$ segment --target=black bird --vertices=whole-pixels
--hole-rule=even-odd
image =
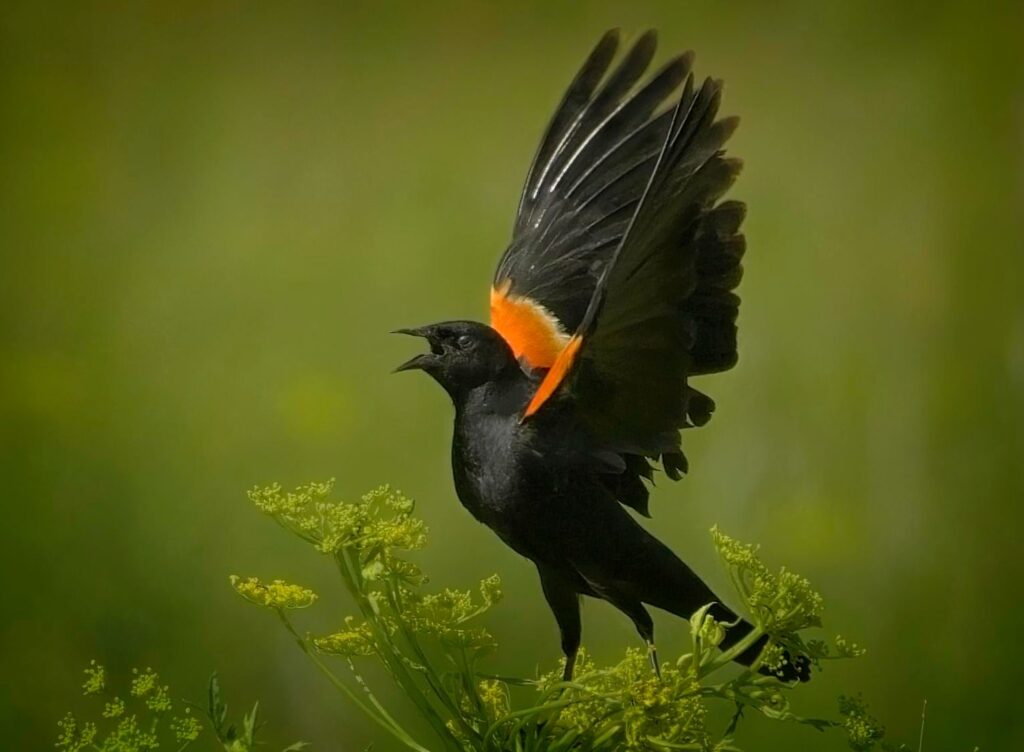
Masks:
[[[634,520],[623,504],[648,517],[648,487],[659,458],[666,475],[676,481],[688,468],[680,443],[680,429],[705,425],[714,409],[714,401],[688,384],[689,377],[729,370],[736,362],[737,295],[745,240],[739,229],[746,210],[741,202],[721,201],[742,166],[722,150],[737,124],[737,118],[716,119],[723,85],[715,79],[694,83],[692,53],[680,54],[640,85],[657,47],[654,31],[643,34],[612,70],[620,35],[611,30],[600,40],[569,87],[543,137],[523,189],[510,244],[500,260],[491,291],[491,326],[471,321],[451,321],[400,332],[425,337],[431,348],[398,368],[425,370],[448,391],[456,410],[452,455],[455,488],[463,505],[514,550],[534,562],[561,633],[566,679],[571,677],[581,636],[580,595],[605,599],[628,616],[649,645],[656,670],[653,623],[644,603],[686,618],[703,605],[716,602],[711,612],[720,622],[738,619],[689,567]],[[808,666],[802,659],[787,663],[783,678],[807,678]],[[723,646],[734,644],[750,631],[747,623],[729,629]],[[739,658],[749,665],[757,656],[763,641]]]

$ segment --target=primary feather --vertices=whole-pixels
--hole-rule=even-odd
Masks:
[[[550,315],[564,348],[558,356],[548,348],[543,358],[524,357],[527,364],[546,373],[525,412],[540,428],[568,420],[581,426],[592,453],[606,463],[610,453],[619,455],[619,476],[607,482],[623,503],[647,514],[647,493],[641,478],[651,476],[647,458],[660,458],[669,477],[677,478],[689,468],[680,445],[680,428],[706,424],[715,406],[712,400],[688,384],[689,377],[728,369],[736,362],[736,319],[740,300],[733,292],[742,274],[744,204],[718,201],[735,179],[741,163],[725,157],[722,148],[737,124],[736,118],[716,120],[722,84],[709,79],[696,88],[691,70],[693,53],[680,54],[638,87],[657,46],[653,31],[643,35],[612,70],[619,33],[611,31],[601,39],[571,84],[544,135],[524,187],[511,244],[499,262],[494,286],[511,300],[528,301]],[[663,106],[682,85],[672,107]],[[518,355],[532,352],[513,343]],[[544,421],[544,411],[557,416]]]
[[[509,282],[509,294],[528,297],[554,313],[568,332],[579,326],[601,272],[618,244],[642,194],[667,131],[669,113],[656,112],[688,73],[692,55],[682,55],[672,60],[639,89],[633,91],[650,64],[657,46],[654,31],[642,36],[613,71],[608,73],[620,39],[614,30],[602,38],[570,86],[545,133],[527,177],[515,223],[512,241],[501,259],[495,275],[495,288]]]

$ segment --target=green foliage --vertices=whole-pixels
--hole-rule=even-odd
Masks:
[[[869,750],[881,743],[884,733],[860,700],[842,699],[837,720],[803,718],[791,710],[790,696],[799,686],[759,672],[780,669],[788,654],[806,654],[820,671],[824,661],[862,656],[864,650],[838,636],[831,647],[821,640],[804,640],[804,631],[821,625],[822,598],[805,579],[783,568],[774,573],[757,556],[757,548],[735,541],[714,528],[711,536],[754,630],[725,652],[719,649],[729,625],[716,621],[705,606],[693,615],[690,627],[692,650],[662,667],[661,676],[653,674],[646,650],[630,649],[617,665],[599,668],[582,650],[573,681],[563,682],[561,667],[534,678],[498,677],[480,671],[479,662],[497,646],[480,620],[502,597],[498,577],[485,579],[476,590],[425,591],[426,577],[405,555],[426,545],[426,527],[414,515],[414,502],[384,486],[351,503],[329,500],[334,482],[310,484],[286,493],[278,484],[249,492],[256,507],[330,559],[360,613],[347,617],[337,631],[324,635],[301,634],[290,613],[313,604],[317,595],[302,586],[231,577],[232,584],[242,597],[275,613],[296,643],[339,692],[405,747],[423,752],[427,749],[538,752],[608,750],[735,750],[733,734],[748,709],[772,720],[845,731],[854,750]],[[377,659],[434,730],[437,739],[427,745],[414,738],[381,703],[363,677],[356,661]],[[733,720],[721,734],[709,725],[709,708],[717,701],[734,709]],[[769,638],[757,661],[749,668],[736,667],[732,660],[765,635]]]
[[[203,724],[193,712],[193,706],[186,703],[180,713],[175,713],[169,687],[160,683],[158,674],[149,668],[142,671],[134,669],[126,693],[118,694],[108,688],[106,669],[94,661],[85,670],[86,679],[82,686],[84,695],[104,702],[99,720],[83,720],[68,712],[58,723],[58,737],[54,746],[63,752],[142,752],[164,748],[181,752],[191,746],[201,736]],[[242,718],[239,724],[229,722],[217,675],[213,674],[209,681],[206,720],[215,738],[225,752],[254,752],[258,743],[256,737],[263,724],[258,721],[258,702]],[[280,752],[298,752],[309,745],[298,741]]]
[[[427,592],[425,575],[405,555],[426,545],[426,527],[414,515],[414,502],[384,486],[351,503],[329,500],[334,482],[310,484],[286,493],[277,485],[249,492],[257,507],[332,561],[360,614],[346,617],[338,630],[324,635],[300,634],[291,614],[313,606],[319,598],[311,589],[282,581],[230,576],[231,585],[245,600],[274,612],[300,648],[343,696],[407,748],[492,752],[554,752],[614,750],[738,750],[732,738],[747,709],[773,720],[843,731],[852,750],[906,750],[885,743],[883,730],[860,697],[841,696],[836,720],[803,718],[791,710],[790,696],[799,686],[774,677],[791,654],[807,655],[819,671],[825,661],[862,656],[865,650],[837,635],[831,647],[821,640],[804,640],[804,631],[821,626],[822,598],[805,579],[783,568],[775,573],[758,558],[757,549],[712,529],[713,541],[754,630],[727,650],[719,650],[730,624],[718,622],[704,606],[690,620],[691,650],[653,673],[647,651],[632,647],[618,664],[601,668],[581,649],[573,681],[562,681],[562,666],[530,679],[493,676],[479,670],[479,662],[498,647],[479,619],[502,599],[501,581],[495,576],[484,579],[476,589]],[[93,662],[84,672],[83,695],[103,702],[98,720],[83,720],[69,712],[60,722],[56,748],[63,751],[142,752],[163,747],[185,751],[200,735],[202,725],[187,706],[176,715],[170,692],[152,669],[134,670],[124,693],[111,690],[105,668]],[[384,707],[363,677],[355,662],[369,658],[378,659],[434,730],[437,740],[428,747],[413,737]],[[230,722],[216,673],[209,682],[205,714],[214,738],[225,752],[254,752],[260,728],[258,701],[237,723]],[[721,732],[713,731],[708,712],[715,701],[733,708],[732,722]],[[765,635],[768,641],[750,668],[737,667],[733,660]],[[299,741],[281,752],[297,752],[308,745]],[[348,672],[347,681],[335,672],[338,664]]]
[[[240,725],[228,721],[228,708],[222,697],[218,676],[215,672],[210,678],[208,686],[206,714],[213,733],[226,752],[253,752],[259,743],[256,738],[263,725],[258,719],[259,702],[255,703],[250,711],[243,715]],[[282,752],[297,752],[310,746],[305,742],[297,742],[286,747]]]

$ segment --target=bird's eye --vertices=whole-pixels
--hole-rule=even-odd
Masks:
[[[460,335],[457,340],[457,346],[461,349],[465,349],[471,346],[473,342],[473,338],[468,335]]]

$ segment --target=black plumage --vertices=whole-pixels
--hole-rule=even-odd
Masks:
[[[613,30],[601,39],[571,84],[542,139],[524,187],[510,245],[499,262],[492,294],[492,327],[469,321],[446,322],[403,332],[426,337],[431,349],[398,369],[424,369],[445,388],[457,409],[451,459],[457,493],[464,506],[508,545],[536,564],[547,600],[559,624],[570,677],[581,634],[579,596],[605,599],[632,619],[641,635],[653,646],[653,624],[644,603],[687,617],[700,606],[715,602],[712,613],[723,622],[737,618],[675,554],[638,524],[623,505],[648,516],[649,488],[658,459],[669,478],[677,479],[689,469],[680,442],[680,429],[706,424],[714,408],[714,401],[688,384],[688,377],[726,370],[736,363],[737,286],[741,278],[743,204],[721,200],[739,173],[740,161],[725,156],[723,147],[738,123],[735,118],[717,119],[722,87],[710,78],[695,86],[690,52],[673,59],[641,85],[656,48],[654,32],[644,33],[613,69],[619,34]],[[786,678],[807,678],[806,660],[789,661]],[[737,642],[750,628],[742,622],[728,631],[725,645]],[[740,659],[751,663],[761,646],[757,644]]]

